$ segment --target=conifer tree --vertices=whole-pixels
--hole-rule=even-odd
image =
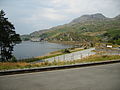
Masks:
[[[11,60],[11,58],[14,56],[12,54],[13,48],[15,45],[20,43],[21,42],[20,35],[18,34],[16,34],[14,25],[10,22],[9,23],[8,18],[5,17],[5,14],[3,10],[1,10],[0,13],[0,61],[4,61],[3,62]]]

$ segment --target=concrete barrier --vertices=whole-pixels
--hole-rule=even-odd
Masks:
[[[120,60],[111,60],[107,61],[103,61],[95,62],[83,63],[71,65],[56,66],[43,67],[37,68],[23,69],[16,69],[10,70],[0,71],[0,76],[6,75],[19,74],[27,73],[38,72],[48,71],[55,70],[66,69],[75,68],[82,67],[91,66],[98,65],[109,64],[116,63],[120,63]]]

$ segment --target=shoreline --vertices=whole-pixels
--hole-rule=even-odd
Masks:
[[[79,45],[83,44],[78,41],[29,41],[32,42],[46,42],[59,44],[70,45]]]
[[[68,54],[66,53],[65,53],[62,51],[66,49],[61,49],[59,50],[50,52],[42,56],[37,56],[34,58],[41,58],[45,57],[50,56],[54,57],[54,55],[57,56],[65,54]],[[67,48],[70,52],[69,53],[80,51],[84,50],[86,49],[80,48]]]
[[[49,41],[47,42],[54,43],[62,44],[69,45],[80,45],[82,44],[78,41]]]
[[[23,59],[18,59],[17,61],[21,61],[21,62],[34,62],[34,61],[38,61],[39,60],[40,61],[41,60],[42,63],[43,59],[47,59],[47,58],[55,57],[55,56],[63,55],[63,54],[67,54],[67,53],[63,53],[63,51],[66,49],[70,51],[69,53],[76,52],[76,51],[80,51],[88,48],[80,48],[80,42],[75,42],[75,41],[73,41],[71,42],[71,41],[46,41],[46,42],[49,42],[50,43],[64,44],[64,45],[74,45],[71,47],[70,48],[61,49],[56,51],[48,52],[46,54],[40,56],[31,57],[31,58],[23,58]],[[32,41],[29,41],[32,42]],[[44,42],[45,42],[45,41]],[[78,46],[77,46],[78,45]]]
[[[65,49],[58,50],[56,51],[50,52],[42,56],[37,56],[32,58],[28,58],[19,60],[18,61],[24,62],[28,62],[28,63],[36,61],[40,61],[41,60],[42,61],[44,59],[52,58],[53,57],[66,54],[75,52],[84,50],[86,49],[80,48],[69,48],[68,50],[71,52],[64,52]],[[43,62],[44,62],[45,61],[43,61]]]

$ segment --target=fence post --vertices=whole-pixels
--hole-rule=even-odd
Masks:
[[[65,60],[65,54],[63,56],[64,58],[64,62]]]
[[[81,54],[81,60],[82,58],[82,52]]]
[[[74,59],[74,52],[73,55],[72,54],[73,57],[73,61]]]
[[[59,56],[58,55],[58,59],[57,62],[59,60]]]

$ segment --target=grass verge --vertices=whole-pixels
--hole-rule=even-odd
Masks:
[[[61,61],[47,62],[42,62],[34,64],[32,64],[24,62],[13,62],[15,63],[10,62],[6,62],[2,63],[1,61],[0,66],[0,70],[17,69],[29,68],[40,67],[53,66],[57,65],[56,66],[64,65],[68,65],[80,63],[92,62],[101,61],[113,60],[117,60],[120,59],[120,55],[101,55],[103,56],[99,55],[91,55],[91,56],[81,59],[70,61]]]

